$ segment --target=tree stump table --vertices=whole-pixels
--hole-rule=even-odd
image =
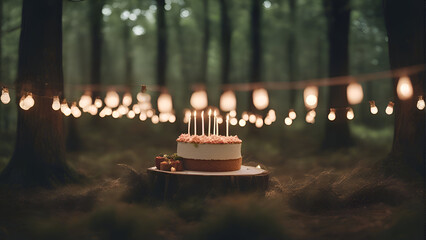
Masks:
[[[212,172],[190,171],[189,170],[173,172],[159,170],[155,167],[148,168],[147,173],[153,188],[153,191],[156,196],[163,199],[183,199],[196,196],[201,197],[221,195],[231,193],[240,193],[253,192],[261,194],[264,194],[268,187],[269,177],[269,171],[251,166],[241,166],[241,169],[237,171],[221,172]]]

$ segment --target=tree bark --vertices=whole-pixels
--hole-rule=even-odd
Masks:
[[[157,4],[157,13],[156,17],[157,23],[157,66],[156,64],[157,72],[157,84],[162,87],[164,87],[166,83],[167,63],[167,28],[165,16],[165,10],[164,8],[165,4],[165,0],[156,0]]]
[[[54,111],[51,107],[53,96],[63,95],[62,43],[62,1],[50,0],[23,0],[21,31],[19,49],[18,74],[16,85],[17,93],[16,102],[19,103],[20,96],[27,92],[32,92],[35,102],[33,107],[26,111],[18,108],[17,138],[14,152],[10,161],[0,176],[2,182],[27,186],[44,186],[48,187],[69,182],[76,179],[74,172],[66,165],[65,155],[63,117],[60,111]]]
[[[229,78],[231,59],[231,41],[232,31],[231,24],[229,16],[228,2],[225,0],[220,0],[220,13],[221,35],[221,83],[225,84],[229,83]]]
[[[207,84],[208,63],[208,54],[210,42],[210,30],[209,9],[209,5],[208,0],[203,0],[203,23],[204,21],[203,28],[203,39],[202,44],[201,59],[200,80],[202,83]]]
[[[262,55],[261,32],[262,7],[263,1],[259,0],[251,0],[250,23],[250,39],[251,51],[250,74],[250,83],[261,82],[262,62]],[[253,100],[252,95],[253,91],[250,91],[249,102],[249,106],[250,111],[255,112],[256,110],[253,104]]]
[[[399,100],[396,92],[397,78],[394,79],[394,98],[395,102],[394,111],[395,117],[394,138],[391,153],[389,158],[386,162],[394,170],[401,171],[401,166],[406,166],[417,171],[420,175],[425,176],[425,112],[416,109],[417,96],[425,96],[425,74],[422,72],[417,74],[409,76],[413,86],[413,98],[403,101]],[[391,0],[383,0],[386,26],[389,41],[388,43],[390,63],[391,70],[419,64],[425,64],[425,6],[423,1],[410,1],[402,2]]]
[[[298,60],[296,50],[296,36],[295,32],[296,18],[296,0],[289,0],[290,16],[290,27],[287,45],[288,59],[288,64],[289,78],[290,82],[297,81],[298,69],[298,63],[297,65]],[[290,91],[290,107],[294,109],[296,102],[296,98],[297,90],[293,89],[291,90]]]
[[[102,10],[105,0],[90,0],[89,11],[90,24],[91,40],[91,78],[90,80],[92,85],[97,86],[99,86],[101,82],[101,68],[102,46],[103,43],[102,38],[102,27],[103,19]],[[96,90],[92,91],[92,97],[95,98],[100,96],[100,92],[97,88]]]
[[[327,18],[329,50],[329,77],[346,76],[349,74],[348,40],[349,32],[350,9],[349,0],[324,0],[325,13]],[[347,85],[338,85],[329,87],[328,104],[329,108],[336,108],[336,119],[333,121],[326,121],[325,138],[323,142],[323,147],[326,149],[347,147],[353,145],[353,140],[351,136],[346,115],[346,108],[348,105],[346,94],[346,89]]]

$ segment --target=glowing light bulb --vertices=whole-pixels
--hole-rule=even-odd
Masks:
[[[104,107],[104,109],[100,112],[104,112],[104,116],[108,116],[112,114],[112,109],[108,107]]]
[[[249,120],[249,116],[247,112],[243,112],[242,117],[242,118],[244,121],[248,121]]]
[[[310,110],[306,115],[305,119],[307,123],[313,124],[314,122],[315,124],[315,115],[317,114],[313,114]]]
[[[167,122],[169,119],[170,113],[161,113],[160,111],[159,117],[159,121],[165,123],[163,122]]]
[[[127,92],[126,92],[123,97],[122,102],[123,105],[127,107],[131,105],[132,103],[132,97],[131,93]]]
[[[1,102],[4,104],[8,104],[9,103],[11,99],[10,98],[9,92],[7,88],[3,88],[2,90],[2,94],[0,98]]]
[[[354,119],[354,112],[352,108],[348,107],[347,110],[346,116],[348,120],[350,120]]]
[[[190,102],[191,106],[195,109],[197,110],[201,110],[207,107],[208,105],[208,101],[207,92],[204,90],[198,90],[200,91],[196,91],[191,95]]]
[[[230,124],[234,126],[238,124],[238,122],[237,118],[234,117],[230,119]]]
[[[136,115],[134,111],[132,110],[131,110],[127,113],[127,117],[130,119],[133,119],[135,116]]]
[[[385,111],[387,115],[391,115],[393,112],[393,108],[394,104],[393,102],[389,102],[389,103],[386,108]]]
[[[56,111],[60,109],[61,105],[60,103],[59,96],[54,96],[52,104],[52,109]]]
[[[258,117],[255,122],[255,126],[258,128],[261,128],[263,126],[264,122],[262,118],[260,117]]]
[[[81,97],[79,101],[79,106],[83,109],[84,109],[93,103],[92,102],[91,92],[87,91],[81,96]]]
[[[253,101],[253,105],[259,110],[262,110],[268,107],[269,103],[269,98],[267,90],[263,88],[259,88],[261,89],[255,89],[252,94]]]
[[[399,79],[397,85],[397,94],[400,100],[407,100],[411,98],[413,94],[413,89],[411,81],[408,76],[404,76]]]
[[[295,111],[293,110],[295,109],[290,109],[288,115],[288,117],[292,120],[296,119],[297,116]]]
[[[128,113],[129,110],[127,106],[121,105],[117,108],[117,112],[118,111],[120,115],[124,115]]]
[[[313,108],[313,110],[310,110],[307,114],[314,118],[316,117],[316,112]]]
[[[64,99],[61,104],[61,108],[60,108],[62,113],[66,116],[69,116],[71,114],[71,110],[68,105],[66,101],[66,99]]]
[[[267,116],[264,120],[264,124],[269,126],[270,125],[272,124],[272,120],[268,117]]]
[[[153,124],[157,124],[159,122],[159,118],[158,115],[153,115],[151,119],[151,120]]]
[[[256,115],[252,114],[250,114],[249,117],[249,119],[248,119],[250,123],[255,123],[256,121]]]
[[[221,95],[220,100],[220,109],[225,112],[231,111],[236,109],[237,102],[236,97],[234,92],[229,90],[230,91],[226,91]],[[230,115],[232,116],[230,117],[236,117],[234,116]]]
[[[138,104],[134,104],[132,107],[132,110],[136,113],[134,114],[138,114],[142,111],[141,110]]]
[[[97,115],[98,109],[95,105],[89,105],[87,108],[87,112],[93,116]]]
[[[168,113],[172,112],[173,108],[172,98],[170,94],[168,93],[161,93],[159,97],[158,98],[157,102],[158,110],[161,113]]]
[[[358,104],[362,102],[363,96],[363,90],[361,84],[360,84],[356,82],[351,82],[347,87],[347,95],[348,103],[352,105]]]
[[[239,125],[240,127],[244,127],[246,124],[246,120],[242,119],[239,120]]]
[[[119,105],[120,101],[118,93],[114,91],[108,91],[104,100],[105,104],[110,108],[115,108]]]
[[[145,102],[150,102],[151,100],[151,96],[147,93],[140,92],[137,94],[137,98],[138,102],[144,103]]]
[[[270,109],[268,112],[267,116],[268,116],[271,121],[271,122],[275,122],[276,120],[276,113],[274,109]]]
[[[425,109],[425,102],[422,96],[419,96],[419,98],[417,102],[417,107],[420,111],[421,110]]]
[[[101,108],[103,104],[102,100],[98,97],[98,98],[95,99],[94,103],[95,107],[100,108]]]
[[[112,117],[116,119],[119,117],[120,117],[120,113],[116,110],[115,109],[112,113]]]
[[[336,118],[335,109],[333,108],[331,108],[329,114],[328,113],[328,118],[330,121],[334,121]]]
[[[20,100],[20,104],[19,102],[20,107],[24,110],[28,110],[32,107],[33,107],[35,102],[33,98],[31,93],[27,93],[29,94],[23,96]]]
[[[229,116],[232,118],[236,117],[237,113],[235,110],[231,110],[229,113]]]
[[[314,86],[309,86],[304,89],[304,101],[306,108],[311,109],[316,108],[318,103],[318,87]]]
[[[155,112],[151,109],[150,109],[146,111],[146,114],[148,118],[149,118],[153,117],[154,113]]]
[[[285,125],[290,126],[292,124],[293,120],[292,121],[291,117],[286,117],[284,120]]]
[[[71,113],[75,118],[79,118],[82,114],[80,110],[77,106],[77,103],[75,102],[73,102],[70,111],[71,109]]]
[[[139,118],[142,122],[143,121],[147,120],[147,114],[145,112],[141,112],[139,116]]]
[[[169,117],[168,121],[171,123],[174,123],[176,120],[176,116],[173,114],[172,113]]]
[[[378,113],[378,109],[376,105],[375,106],[375,101],[370,101],[370,112],[375,115],[376,114]]]
[[[222,124],[223,123],[223,119],[222,116],[218,116],[217,118],[217,122],[218,124]]]

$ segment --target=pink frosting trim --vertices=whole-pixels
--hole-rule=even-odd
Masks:
[[[203,144],[207,143],[212,144],[233,144],[242,143],[242,140],[239,139],[237,135],[233,136],[227,136],[229,137],[223,136],[219,136],[213,135],[209,136],[203,135],[197,135],[181,134],[177,139],[176,141],[180,142],[193,143]]]

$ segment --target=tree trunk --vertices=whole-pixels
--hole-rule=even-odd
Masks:
[[[249,78],[251,83],[259,82],[261,81],[262,61],[262,56],[261,33],[261,27],[262,9],[262,5],[263,1],[259,0],[252,0],[250,15],[250,33],[251,55],[250,70],[250,74]],[[253,104],[253,100],[252,95],[253,91],[250,91],[249,102],[249,106],[250,111],[255,112],[256,110]]]
[[[232,32],[231,25],[228,12],[228,2],[225,0],[220,0],[220,13],[221,35],[221,83],[225,84],[229,83],[229,76],[231,60],[231,36]]]
[[[165,10],[164,8],[165,4],[165,0],[156,0],[157,4],[157,16],[156,14],[157,25],[157,76],[156,74],[157,80],[157,85],[164,87],[166,83],[167,58],[167,29],[165,15]]]
[[[425,157],[425,115],[424,111],[419,111],[416,107],[417,97],[425,95],[425,74],[423,72],[409,76],[413,86],[413,97],[408,100],[402,101],[398,99],[396,92],[397,78],[394,79],[394,95],[395,105],[394,110],[395,116],[394,139],[390,157],[387,162],[394,170],[401,171],[401,166],[406,166],[415,170],[424,177],[425,173],[425,167],[424,163]],[[391,70],[414,65],[421,64],[425,64],[425,23],[424,19],[425,9],[424,1],[410,1],[402,2],[390,0],[384,0],[384,7],[386,26],[389,40],[388,44]]]
[[[23,0],[21,31],[19,49],[18,76],[16,84],[17,94],[16,100],[18,104],[21,95],[27,92],[32,92],[35,102],[33,107],[26,111],[18,108],[17,138],[14,153],[9,163],[0,176],[2,182],[27,186],[44,186],[48,187],[57,184],[62,184],[76,179],[75,175],[65,162],[65,153],[63,119],[61,112],[52,110],[51,106],[53,96],[63,94],[62,45],[62,1],[50,0]]]
[[[349,29],[350,9],[349,0],[324,0],[324,6],[327,19],[328,29],[329,55],[329,77],[346,76],[349,74],[348,41]],[[347,147],[353,145],[353,140],[351,136],[346,115],[346,108],[348,105],[346,94],[346,85],[338,85],[329,87],[329,93],[328,106],[331,108],[336,108],[336,119],[333,121],[326,121],[325,138],[323,142],[323,146],[325,149]]]
[[[203,23],[204,21],[203,28],[203,39],[202,44],[201,59],[200,80],[202,83],[207,84],[208,63],[208,55],[210,40],[210,30],[209,9],[208,0],[203,0]]]
[[[289,0],[290,16],[290,28],[287,45],[288,59],[288,64],[289,80],[292,81],[297,81],[298,67],[297,61],[298,62],[296,50],[296,36],[295,32],[296,18],[296,0]],[[290,107],[295,109],[297,89],[292,89],[291,91],[290,89]]]
[[[90,22],[91,42],[91,78],[90,80],[92,85],[96,87],[100,85],[101,81],[101,61],[102,39],[102,25],[103,19],[102,10],[105,0],[90,0],[89,11]],[[98,89],[94,90],[96,91],[92,91],[92,97],[95,98],[100,96],[100,93]]]

